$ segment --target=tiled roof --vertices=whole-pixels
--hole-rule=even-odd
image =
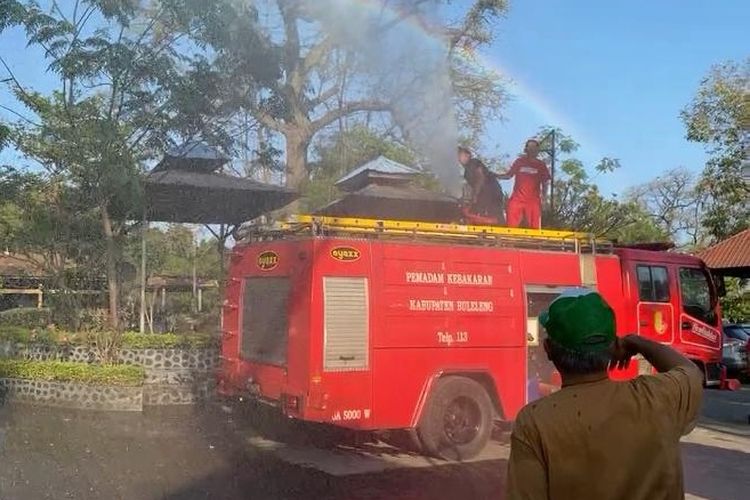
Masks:
[[[716,269],[739,268],[745,267],[750,268],[750,228],[731,237],[708,248],[699,254],[709,268]]]

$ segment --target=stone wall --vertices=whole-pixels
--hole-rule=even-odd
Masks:
[[[157,349],[134,349],[126,348],[119,351],[118,362],[142,366],[146,369],[144,386],[136,389],[141,393],[141,405],[168,405],[191,404],[209,399],[214,391],[215,382],[214,373],[218,365],[219,353],[217,348],[179,348]],[[0,357],[36,360],[53,360],[94,363],[99,361],[96,351],[87,346],[24,344],[15,344],[7,342],[0,342]],[[41,396],[37,400],[46,404],[45,392],[36,386],[31,393],[17,392],[8,395],[16,400],[20,396],[29,397],[24,400],[34,400],[34,396]],[[68,399],[64,401],[82,401],[82,404],[90,404],[81,399]],[[39,381],[23,381],[30,383],[52,383]],[[83,391],[92,386],[81,385]]]
[[[118,362],[142,366],[147,369],[187,369],[205,371],[215,369],[218,363],[218,348],[186,348],[142,349],[122,348],[118,355]],[[6,342],[0,342],[0,358],[17,358],[41,361],[46,360],[54,360],[91,363],[100,361],[96,350],[88,346],[65,345],[27,344]]]
[[[10,400],[19,402],[43,404],[49,406],[97,410],[124,411],[142,411],[144,387],[101,386],[67,382],[14,379],[0,379],[0,400]]]

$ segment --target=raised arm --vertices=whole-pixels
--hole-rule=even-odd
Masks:
[[[694,428],[697,421],[703,394],[703,375],[694,363],[672,348],[636,335],[630,335],[616,340],[613,358],[613,364],[621,367],[626,366],[633,355],[640,354],[660,373],[654,376],[641,376],[632,381],[634,392],[642,395],[644,403],[659,407],[674,425],[673,429],[675,439],[688,433]]]
[[[624,369],[629,363],[631,358],[636,355],[640,354],[661,373],[666,372],[680,366],[699,372],[695,364],[686,357],[675,350],[667,346],[647,339],[637,335],[629,335],[625,337],[617,338],[613,356],[613,365]]]
[[[500,180],[509,180],[515,176],[518,169],[518,159],[512,165],[509,170],[504,173],[494,173],[495,177]]]

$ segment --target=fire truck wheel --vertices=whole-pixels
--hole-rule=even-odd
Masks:
[[[479,454],[488,442],[492,428],[492,405],[489,395],[479,383],[469,378],[458,376],[448,376],[438,380],[430,395],[417,428],[418,435],[424,451],[430,455],[449,460],[466,460]]]

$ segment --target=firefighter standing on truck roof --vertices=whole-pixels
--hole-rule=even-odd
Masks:
[[[470,188],[471,194],[470,211],[477,215],[495,218],[500,225],[504,222],[503,205],[503,195],[502,190],[496,179],[497,174],[492,172],[478,159],[473,157],[471,151],[463,146],[458,146],[458,160],[464,170],[464,178]]]
[[[497,174],[498,179],[507,180],[515,176],[514,188],[507,206],[507,225],[513,227],[519,227],[523,218],[528,228],[541,229],[541,219],[542,201],[546,191],[547,183],[552,179],[545,163],[538,158],[540,147],[539,141],[530,138],[526,143],[524,149],[524,155],[515,160],[508,172],[504,174]]]

